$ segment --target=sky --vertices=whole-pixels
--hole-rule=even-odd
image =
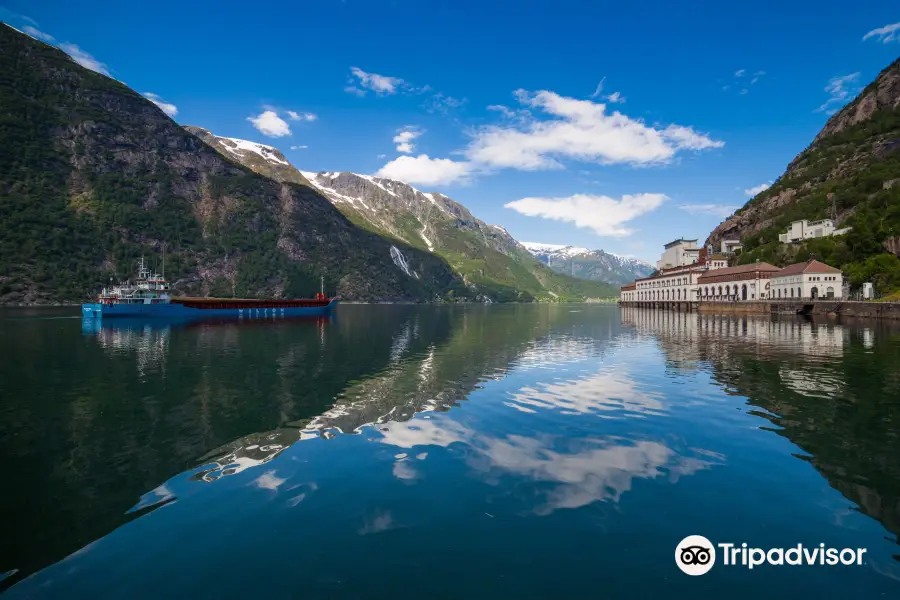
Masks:
[[[152,100],[180,124],[201,126],[218,135],[269,144],[281,150],[293,165],[303,171],[351,171],[403,180],[423,191],[439,191],[459,201],[485,222],[501,225],[520,241],[576,245],[656,261],[665,242],[681,237],[704,239],[717,224],[774,180],[835,113],[900,54],[900,6],[890,2],[858,2],[851,9],[833,0],[778,2],[645,2],[357,0],[320,0],[313,2],[189,2],[160,6],[134,2],[60,2],[47,0],[3,3],[0,20],[63,49],[83,65],[116,78]]]

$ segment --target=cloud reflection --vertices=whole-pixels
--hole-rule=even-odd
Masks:
[[[528,406],[549,409],[559,409],[566,414],[590,414],[600,412],[618,412],[625,416],[650,415],[661,415],[665,414],[661,393],[641,390],[634,381],[621,371],[613,370],[562,383],[540,383],[532,387],[524,387],[517,393],[511,394],[513,403],[504,403],[525,412],[529,412]]]

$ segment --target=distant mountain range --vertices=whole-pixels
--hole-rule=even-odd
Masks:
[[[439,256],[446,260],[467,286],[494,300],[520,300],[532,297],[548,299],[571,299],[587,297],[613,297],[618,290],[600,277],[572,277],[535,257],[501,226],[488,224],[475,217],[466,207],[440,192],[424,192],[404,182],[352,172],[302,172],[294,168],[277,149],[247,141],[218,136],[203,128],[187,126],[187,130],[215,148],[222,154],[273,180],[305,184],[328,199],[354,224],[385,237]]]
[[[522,242],[523,246],[539,260],[558,272],[585,279],[623,284],[651,274],[656,268],[650,264],[635,258],[625,257],[599,250],[591,250],[587,248],[565,245],[559,245],[529,242]]]

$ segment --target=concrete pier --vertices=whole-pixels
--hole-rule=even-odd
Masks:
[[[687,312],[774,315],[843,316],[860,318],[891,319],[900,320],[900,303],[889,303],[885,302],[798,299],[794,300],[779,300],[715,302],[687,301],[669,301],[661,300],[653,301],[619,302],[619,306],[628,307],[647,308]]]

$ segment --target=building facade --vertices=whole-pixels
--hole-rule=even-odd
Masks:
[[[806,219],[792,222],[786,233],[779,234],[779,241],[783,243],[797,243],[807,239],[826,237],[845,234],[851,229],[847,228],[836,229],[831,219],[825,219],[810,221]]]
[[[697,240],[678,239],[669,243],[664,246],[664,251],[656,265],[659,270],[686,266],[700,261],[700,255],[701,249],[697,247]]]
[[[772,277],[771,284],[771,298],[777,300],[830,298],[839,299],[843,298],[843,292],[844,280],[840,270],[816,260],[811,260],[807,262],[790,265],[781,270]]]
[[[732,239],[721,239],[721,254],[733,254],[738,251],[742,250],[742,245],[740,240]]]
[[[764,262],[717,269],[706,272],[698,280],[698,299],[702,301],[715,302],[764,300],[769,298],[771,286],[770,281],[773,276],[780,271],[779,267]]]
[[[709,265],[704,262],[680,267],[675,267],[661,270],[656,274],[637,280],[634,284],[638,302],[659,301],[697,301],[697,290],[699,276],[708,270]]]
[[[726,257],[721,254],[708,254],[707,248],[699,248],[697,261],[683,265],[659,269],[652,275],[620,287],[620,303],[732,302],[743,302],[780,300],[839,299],[843,297],[844,280],[840,270],[815,260],[782,268],[764,262],[728,267]],[[684,260],[687,255],[683,250],[692,250],[696,240],[677,240],[667,245],[661,261],[670,257],[674,260]]]

